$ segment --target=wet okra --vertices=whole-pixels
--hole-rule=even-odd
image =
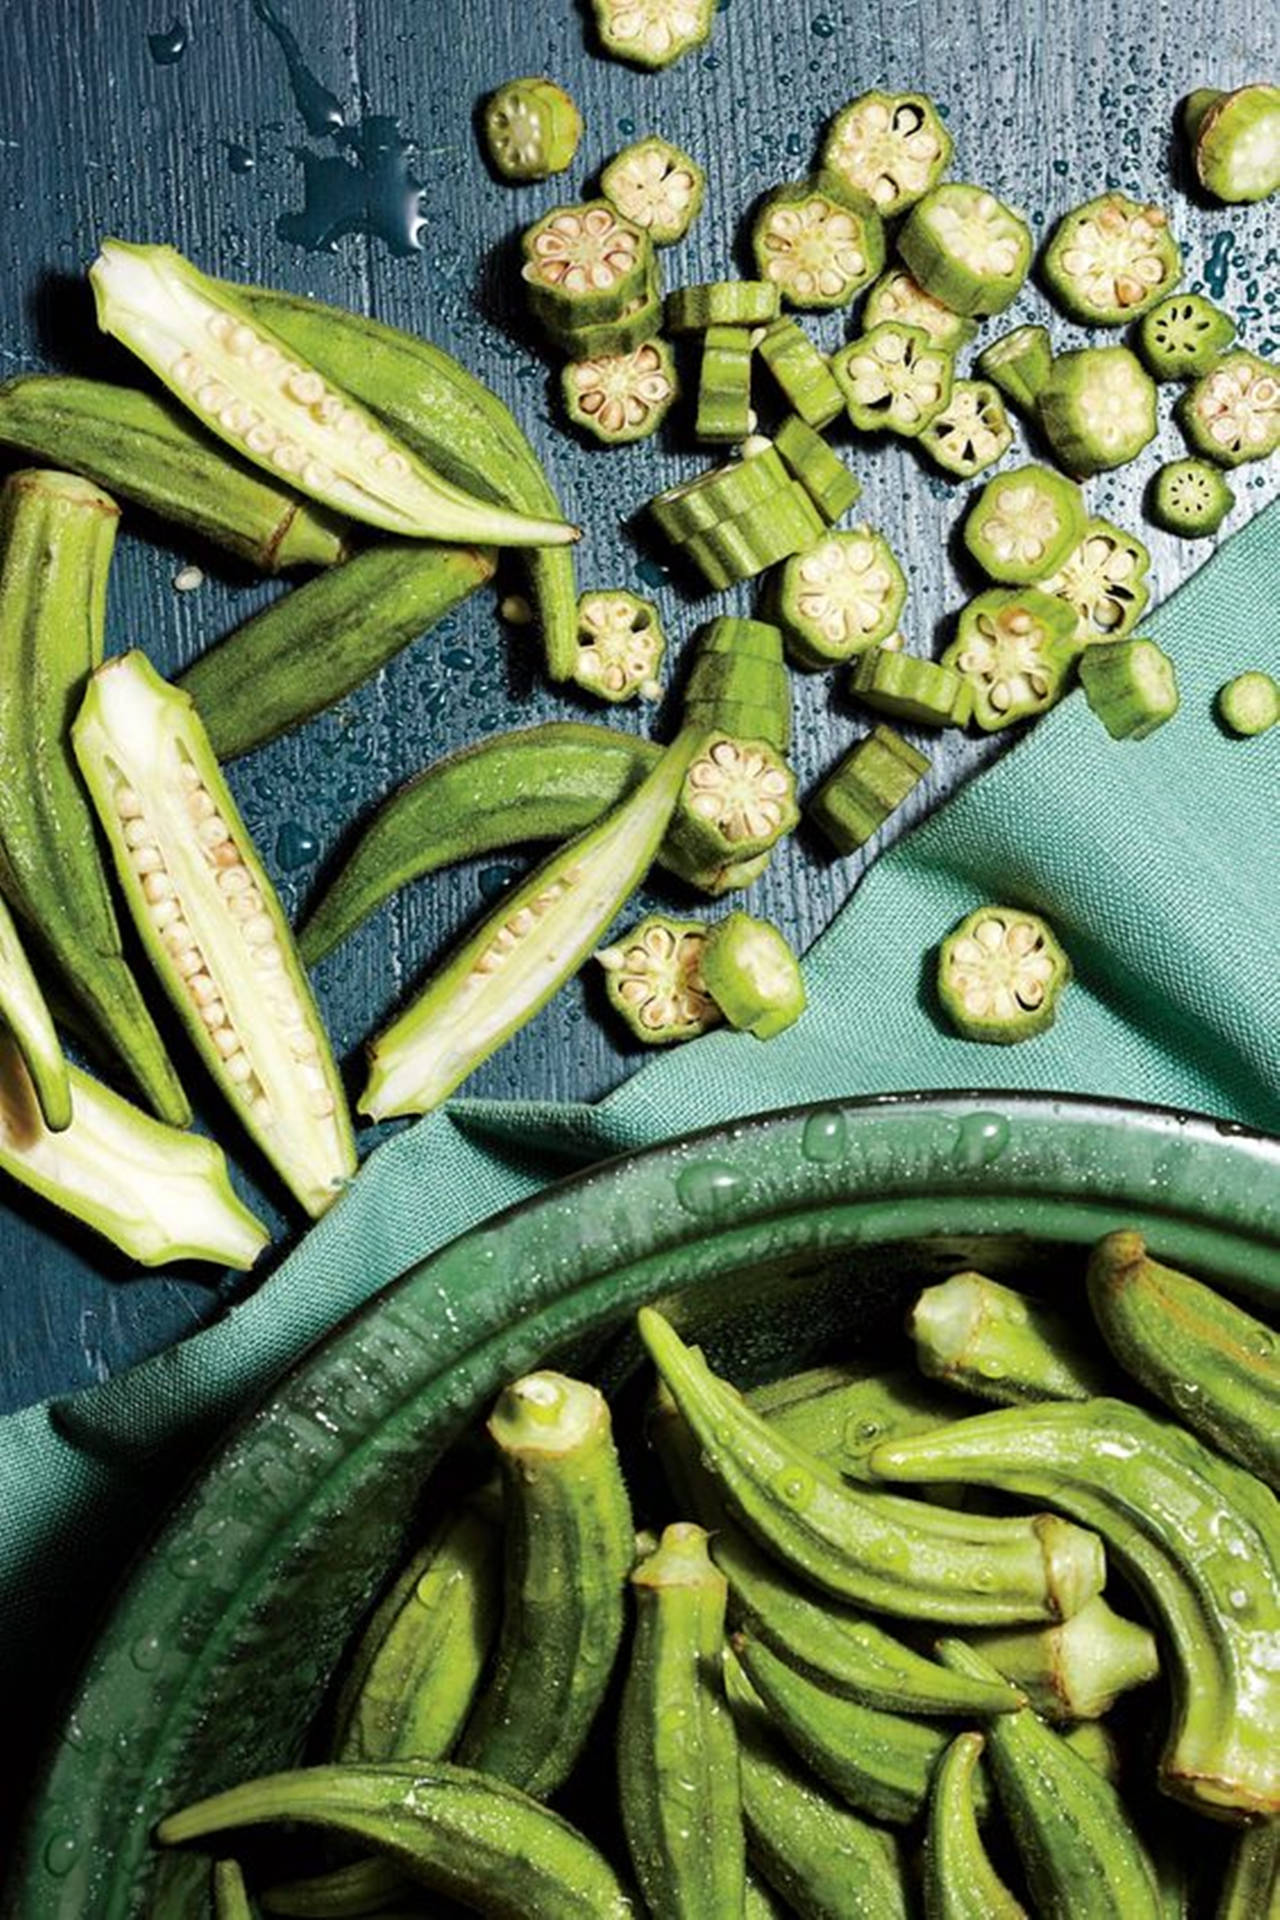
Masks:
[[[152,965],[213,1078],[290,1191],[313,1217],[326,1210],[355,1168],[355,1152],[345,1095],[322,1022],[276,894],[251,843],[189,696],[165,684],[141,654],[133,651],[108,662],[93,675],[72,731],[75,753],[112,855],[121,888]]]
[[[1180,700],[1173,661],[1150,639],[1132,637],[1117,641],[1100,643],[1086,649],[1078,661],[1079,679],[1089,705],[1114,739],[1143,740],[1178,713]]]
[[[941,656],[941,664],[956,671],[972,691],[971,719],[983,731],[994,731],[1047,710],[1064,692],[1067,674],[1078,652],[1073,613],[1064,601],[1035,587],[990,589],[974,598],[960,613],[957,636]],[[1027,545],[1037,536],[1027,532]]]
[[[897,237],[898,252],[917,283],[944,306],[974,318],[999,313],[1012,302],[1026,278],[1032,255],[1031,233],[1022,218],[988,191],[975,185],[950,182],[934,187],[913,208]]]
[[[1038,420],[1059,462],[1069,472],[1081,478],[1122,465],[1135,458],[1156,434],[1156,386],[1132,351],[1125,347],[1094,347],[1063,353],[1055,357],[1038,399]]]
[[[880,724],[850,751],[807,802],[806,813],[841,855],[851,854],[867,842],[896,808],[901,805],[928,771],[931,762],[890,728]]]
[[[1280,1904],[1280,1822],[1273,1820],[1243,1831],[1235,1841],[1226,1875],[1219,1892],[1219,1902],[1215,1910],[1215,1920],[1258,1920],[1261,1915],[1270,1920]]]
[[[839,176],[855,200],[871,206],[885,219],[906,211],[937,183],[950,163],[953,144],[931,100],[921,94],[891,94],[873,90],[859,96],[836,115],[825,136],[821,152],[823,166]]]
[[[883,322],[832,356],[831,369],[844,395],[849,419],[860,432],[891,431],[907,437],[917,437],[947,405],[952,387],[954,365],[950,352],[931,343],[923,329],[896,322]]]
[[[483,127],[486,150],[495,170],[505,178],[520,182],[541,180],[569,168],[576,154],[582,132],[582,118],[570,94],[544,75],[508,81],[489,96],[484,108]]]
[[[748,438],[756,420],[751,408],[752,333],[748,327],[711,326],[702,335],[695,435],[702,442],[736,444]]]
[[[1280,446],[1280,377],[1270,362],[1242,349],[1221,356],[1179,401],[1174,412],[1193,451],[1222,466],[1231,467],[1270,457]]]
[[[715,0],[591,0],[592,13],[603,52],[648,70],[666,67],[706,42],[710,36]]]
[[[1198,377],[1207,372],[1236,337],[1236,321],[1199,294],[1178,293],[1162,299],[1143,315],[1135,337],[1138,353],[1156,381],[1170,381]]]
[[[629,351],[569,363],[562,372],[562,388],[569,420],[605,445],[628,444],[654,434],[678,396],[678,383],[670,348],[665,341],[651,337]]]
[[[884,537],[865,525],[849,531],[829,534],[820,544],[787,560],[777,579],[776,606],[786,637],[788,653],[795,665],[807,670],[819,670],[847,661],[880,643],[896,629],[907,595],[907,580]]]
[[[1160,1670],[1156,1639],[1146,1627],[1115,1614],[1101,1594],[1090,1600],[1071,1620],[1047,1628],[980,1630],[965,1637],[1009,1681],[1022,1690],[1037,1713],[1051,1721],[1068,1723],[1100,1718],[1108,1712],[1121,1693],[1154,1680]]]
[[[242,1872],[235,1860],[223,1860],[215,1863],[213,1878],[213,1905],[215,1920],[253,1920],[249,1899]]]
[[[1158,471],[1151,482],[1149,508],[1152,520],[1167,531],[1186,539],[1205,538],[1215,533],[1235,503],[1235,496],[1218,467],[1204,460],[1188,458],[1164,464]]]
[[[923,1291],[913,1305],[907,1323],[921,1370],[930,1378],[1001,1405],[1057,1399],[1084,1400],[1106,1390],[1112,1378],[1101,1354],[1078,1336],[1070,1319],[1042,1302],[975,1271],[964,1271]]]
[[[770,439],[755,435],[740,448],[740,457],[658,494],[649,503],[649,513],[666,539],[678,544],[732,520],[751,509],[785,496],[789,483],[788,471]]]
[[[668,856],[676,871],[697,873],[749,861],[769,851],[798,822],[794,776],[780,752],[763,739],[735,737],[723,731],[706,734],[691,760],[669,832]]]
[[[765,328],[758,342],[757,351],[794,414],[810,429],[819,430],[835,420],[844,407],[843,395],[832,374],[827,359],[795,320],[783,317]]]
[[[1041,465],[1028,465],[1007,471],[988,481],[968,514],[963,529],[964,545],[989,579],[1015,585],[1029,585],[1054,572],[1078,546],[1088,523],[1081,489],[1071,480]]]
[[[976,371],[994,384],[1018,411],[1033,416],[1039,395],[1049,375],[1053,357],[1048,330],[1041,325],[1024,325],[1000,336],[979,353],[975,362]]]
[[[751,235],[756,270],[762,280],[778,287],[784,304],[801,309],[827,309],[844,306],[882,270],[886,242],[879,214],[864,205],[860,209],[840,176],[828,170],[802,182],[774,189],[766,198],[756,216]]]
[[[733,583],[753,578],[795,553],[803,551],[826,533],[826,526],[805,488],[788,478],[782,488],[759,504],[683,540],[682,551],[712,590],[720,591]]]
[[[783,642],[780,630],[768,622],[721,617],[709,623],[697,637],[692,665],[686,683],[683,704],[684,723],[736,736],[740,741],[761,741],[783,753],[789,745],[791,732],[791,685],[783,659]],[[777,796],[776,783],[769,781],[766,788]],[[701,773],[691,785],[703,784]]]
[[[882,644],[864,651],[856,660],[850,683],[852,693],[863,703],[893,719],[918,726],[941,727],[966,725],[973,714],[973,691],[971,685],[950,666],[911,656]]]
[[[677,289],[667,295],[664,309],[666,330],[675,333],[702,332],[712,326],[766,326],[778,318],[781,304],[779,287],[770,280],[701,283]]]
[[[1258,201],[1280,190],[1280,87],[1266,83],[1249,85],[1227,92],[1199,88],[1188,97],[1184,109],[1184,123],[1198,179],[1205,190],[1219,200],[1232,204]]]
[[[637,1039],[653,1046],[691,1039],[718,1023],[721,1016],[703,978],[702,959],[708,933],[704,922],[675,920],[656,913],[639,922],[613,944],[595,955],[604,970],[607,998]]]
[[[765,1041],[794,1024],[806,1007],[806,993],[798,960],[783,935],[770,923],[737,910],[709,927],[702,955],[702,977],[714,1003],[731,1026]]]
[[[1137,203],[1114,190],[1066,214],[1054,229],[1044,256],[1045,283],[1068,316],[1088,326],[1118,326],[1143,314],[1174,287],[1182,274],[1181,252],[1169,229],[1167,216],[1159,206]]]
[[[1012,445],[1013,431],[998,390],[986,380],[955,379],[947,405],[936,415],[920,436],[920,444],[939,468],[958,478],[972,478],[997,462]]]
[[[867,1460],[876,1446],[893,1437],[929,1431],[972,1410],[964,1399],[906,1369],[866,1372],[846,1365],[809,1370],[751,1392],[748,1402],[783,1433],[836,1468],[846,1478],[871,1481]]]
[[[844,461],[829,446],[822,436],[796,414],[787,417],[776,430],[774,444],[792,476],[805,490],[824,521],[833,525],[860,498],[861,486]]]
[[[999,1877],[988,1859],[979,1829],[975,1800],[977,1769],[985,1747],[984,1735],[970,1732],[955,1737],[934,1770],[930,1791],[924,1857],[924,1911],[926,1920],[1027,1920],[1026,1912]]]
[[[642,290],[628,301],[616,319],[597,321],[558,318],[545,314],[539,316],[542,330],[550,342],[574,363],[616,359],[630,354],[658,334],[662,324],[663,308],[661,272],[656,259],[651,261]]]
[[[654,246],[672,245],[683,237],[700,213],[705,190],[705,173],[689,155],[660,137],[651,136],[626,147],[604,167],[600,182],[603,195],[627,219],[647,233]]]
[[[649,237],[637,226],[622,217],[608,201],[598,200],[555,207],[521,235],[522,276],[533,313],[560,325],[618,320],[628,303],[642,292],[651,259]]]
[[[1150,598],[1145,579],[1151,559],[1143,541],[1099,517],[1088,521],[1082,540],[1064,562],[1038,584],[1041,591],[1066,601],[1076,618],[1075,639],[1082,646],[1125,636],[1136,623]]]
[[[8,909],[0,895],[0,1033],[7,1030],[19,1054],[39,1106],[43,1126],[51,1132],[64,1131],[72,1119],[72,1098],[68,1066],[46,1001]]]
[[[1280,683],[1264,672],[1253,670],[1237,676],[1219,690],[1216,701],[1216,710],[1224,726],[1237,737],[1255,737],[1268,731],[1280,721]]]
[[[660,697],[659,675],[665,651],[665,639],[659,615],[653,603],[622,590],[582,594],[578,609],[579,653],[573,679],[578,686],[614,704],[639,697],[648,701]]]
[[[896,266],[888,269],[868,291],[861,313],[861,324],[864,334],[886,320],[922,329],[935,345],[953,354],[974,338],[978,323],[968,316],[954,312],[918,285],[904,268]]]
[[[991,905],[974,910],[940,945],[936,987],[941,1008],[963,1039],[1008,1045],[1032,1038],[1052,1026],[1061,994],[1071,979],[1071,962],[1046,921],[1031,912]]]
[[[368,1914],[388,1915],[394,1903],[413,1899],[420,1888],[402,1867],[378,1855],[369,1855],[324,1873],[273,1884],[259,1896],[266,1913],[293,1917],[297,1920],[363,1920]],[[413,1920],[413,1910],[408,1910],[403,1920]]]

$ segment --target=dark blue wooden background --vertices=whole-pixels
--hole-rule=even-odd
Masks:
[[[1280,18],[1273,0],[937,0],[722,0],[709,48],[655,77],[600,59],[591,50],[586,8],[562,0],[274,0],[313,85],[334,95],[351,127],[390,115],[410,142],[426,223],[420,252],[398,256],[379,238],[355,233],[320,251],[298,242],[305,154],[351,165],[354,152],[307,128],[262,0],[2,0],[0,78],[0,369],[102,365],[80,279],[103,233],[175,243],[217,274],[286,285],[423,332],[458,355],[510,403],[544,455],[570,513],[585,524],[581,584],[656,590],[675,656],[703,612],[656,575],[624,525],[648,495],[702,464],[683,429],[632,450],[593,452],[561,431],[552,366],[531,349],[521,318],[510,237],[557,199],[574,197],[617,147],[650,130],[684,144],[708,168],[708,207],[688,242],[667,256],[670,279],[720,278],[740,264],[745,213],[764,189],[807,170],[820,124],[833,108],[867,86],[922,88],[939,100],[956,140],[956,176],[979,179],[1026,211],[1037,229],[1108,184],[1164,201],[1186,250],[1187,280],[1237,312],[1248,345],[1277,352],[1280,233],[1275,206],[1216,210],[1189,198],[1173,128],[1174,103],[1194,84],[1232,85],[1280,72]],[[539,683],[527,637],[502,629],[485,593],[329,716],[233,767],[232,784],[289,908],[301,907],[351,822],[420,764],[489,730],[584,711]],[[95,1380],[188,1331],[234,1292],[191,1277],[139,1277],[5,1188],[0,1197],[0,1409]],[[493,859],[413,888],[320,969],[317,984],[338,1046],[347,1054],[510,871]],[[125,531],[112,584],[110,646],[142,645],[163,670],[176,669],[279,590],[232,574],[180,543],[166,549]],[[885,530],[910,573],[907,637],[927,650],[965,593],[946,552],[960,497],[901,448],[855,451],[866,518]],[[490,178],[476,149],[475,102],[505,77],[542,70],[570,85],[587,118],[579,162],[557,182],[515,190]],[[472,1092],[570,1097],[599,1096],[638,1064],[601,1021],[590,988],[576,983],[473,1081]],[[802,837],[782,851],[750,900],[805,945],[847,897],[861,863],[831,861]],[[828,677],[797,678],[797,769],[806,788],[858,735],[857,718]],[[1095,509],[1135,526],[1157,449],[1132,468],[1090,484]],[[929,804],[979,762],[984,747],[947,736],[920,804]],[[1208,554],[1145,529],[1162,595]],[[1242,470],[1228,533],[1277,490],[1274,466]],[[1223,677],[1248,658],[1247,635],[1222,635]],[[173,576],[193,558],[207,569],[198,591],[176,592]],[[1029,288],[1010,319],[1045,317],[1043,298]],[[210,1098],[210,1122],[234,1152],[235,1132]],[[850,330],[840,314],[817,328],[829,346]],[[1180,446],[1166,419],[1160,457]],[[1055,320],[1060,344],[1081,337]]]

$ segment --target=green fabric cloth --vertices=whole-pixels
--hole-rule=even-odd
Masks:
[[[711,1122],[804,1100],[879,1091],[993,1087],[1074,1091],[1182,1106],[1280,1131],[1280,829],[1280,736],[1230,741],[1212,717],[1219,683],[1249,665],[1280,673],[1280,505],[1249,525],[1145,624],[1176,661],[1183,703],[1177,719],[1144,744],[1112,742],[1076,691],[1001,759],[877,862],[805,962],[810,1008],[800,1024],[769,1044],[721,1031],[660,1057],[594,1108],[463,1102],[408,1129],[373,1154],[349,1192],[267,1281],[216,1325],[98,1389],[0,1421],[0,1664],[11,1708],[24,1676],[37,1675],[42,1693],[87,1619],[85,1596],[101,1594],[198,1453],[228,1419],[314,1339],[414,1261],[569,1167]],[[1025,905],[1047,914],[1072,957],[1076,974],[1052,1032],[1014,1049],[975,1046],[950,1035],[936,1017],[929,986],[934,946],[958,918],[987,899]]]

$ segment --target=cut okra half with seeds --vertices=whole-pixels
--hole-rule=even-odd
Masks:
[[[1011,330],[990,343],[976,358],[975,370],[998,387],[1012,405],[1024,414],[1033,414],[1041,391],[1049,376],[1053,357],[1050,337],[1046,328],[1039,325],[1025,325]]]
[[[976,597],[960,614],[957,637],[942,655],[942,664],[953,668],[972,687],[972,720],[982,731],[994,731],[1047,710],[1063,693],[1067,674],[1077,652],[1074,615],[1066,603],[1033,587],[992,589]]]
[[[1033,913],[991,904],[968,915],[941,943],[937,977],[938,999],[954,1027],[966,1039],[1003,1045],[1032,1038],[1052,1026],[1060,997],[1071,976],[1071,962],[1046,921]]]
[[[1256,202],[1280,190],[1280,86],[1265,83],[1248,85],[1228,93],[1199,88],[1186,100],[1184,118],[1198,178],[1205,190],[1219,200],[1231,204]]]
[[[753,224],[752,247],[759,278],[778,287],[783,301],[793,308],[826,309],[843,306],[882,269],[886,250],[880,214],[853,206],[844,187],[834,174],[821,174],[807,181],[775,189],[765,200]]]
[[[578,602],[578,650],[573,676],[575,684],[613,703],[622,702],[638,696],[649,701],[660,697],[659,674],[665,649],[665,637],[655,605],[624,590],[584,593]]]
[[[547,77],[527,77],[506,82],[491,95],[485,105],[483,120],[486,150],[495,169],[505,178],[520,182],[541,180],[568,168],[576,155],[582,131],[582,118],[570,94]]]
[[[678,384],[670,346],[656,337],[625,353],[568,364],[561,377],[569,420],[604,445],[628,444],[648,437],[658,429],[678,395]]]
[[[1032,257],[1032,237],[1021,216],[981,186],[949,182],[933,189],[912,210],[898,236],[898,251],[919,286],[955,312],[975,317],[1001,312],[1016,296],[1026,277]]]
[[[736,910],[708,929],[702,956],[702,975],[713,1000],[731,1026],[762,1039],[770,1039],[794,1024],[806,1008],[806,994],[799,962],[783,935],[771,923]]]
[[[705,43],[710,36],[716,0],[590,0],[602,50],[613,57],[647,69],[664,68]]]
[[[896,627],[906,599],[907,579],[882,535],[865,526],[829,536],[823,543],[787,561],[778,578],[776,605],[790,656],[798,667],[818,670],[847,660],[886,639]]]
[[[1081,645],[1123,637],[1139,620],[1150,596],[1146,581],[1150,560],[1148,549],[1138,537],[1099,517],[1089,520],[1082,539],[1062,564],[1038,583],[1041,590],[1067,602],[1076,616],[1076,642]]]
[[[1038,419],[1058,462],[1070,473],[1080,478],[1123,465],[1135,458],[1155,436],[1157,425],[1157,392],[1153,381],[1130,348],[1117,346],[1079,349],[1057,355],[1039,397]]]
[[[864,432],[888,430],[910,438],[919,435],[946,406],[951,394],[954,366],[952,354],[932,344],[922,329],[885,321],[832,357],[832,370],[844,394],[849,418],[854,426]]]
[[[1200,459],[1188,458],[1164,464],[1158,471],[1151,482],[1149,506],[1150,517],[1158,526],[1184,539],[1205,538],[1215,533],[1235,503],[1235,496],[1218,466]]]
[[[1002,473],[987,482],[965,520],[962,538],[969,553],[990,579],[1009,584],[1028,585],[1055,571],[1078,545],[1088,521],[1081,490],[1073,481],[1041,465],[1028,465]]]
[[[672,919],[664,914],[651,914],[595,956],[604,970],[607,999],[638,1039],[649,1045],[662,1045],[694,1038],[717,1024],[722,1017],[703,979],[702,964],[708,929],[703,922]]]
[[[996,463],[1007,452],[1013,441],[1013,430],[999,392],[988,380],[956,379],[947,404],[919,435],[919,444],[942,471],[957,479],[972,478]]]
[[[822,165],[841,177],[852,194],[888,219],[913,205],[940,180],[950,162],[953,144],[932,101],[922,95],[870,91],[859,96],[836,115],[826,133],[821,152]]]
[[[705,191],[705,172],[688,154],[656,135],[628,145],[607,164],[601,175],[601,191],[625,218],[647,233],[654,246],[672,245],[683,237],[701,210]]]
[[[1221,357],[1178,402],[1175,414],[1193,451],[1228,468],[1267,458],[1280,447],[1280,375],[1268,361],[1242,349]]]
[[[955,312],[923,290],[903,267],[891,267],[870,288],[862,309],[861,324],[864,333],[885,320],[921,328],[936,345],[954,353],[973,339],[977,331],[977,321]]]
[[[643,292],[651,256],[648,237],[605,200],[556,207],[522,234],[523,277],[535,314],[564,326],[579,321],[616,321],[630,302]]]
[[[1267,732],[1280,721],[1280,683],[1262,670],[1249,670],[1235,677],[1220,689],[1216,699],[1217,712],[1225,727],[1238,737],[1255,737]]]
[[[437,474],[364,407],[289,348],[227,284],[211,280],[170,247],[133,245],[109,238],[90,270],[99,326],[135,353],[214,435],[249,460],[313,499],[353,519],[405,536],[508,546],[567,544],[578,537],[577,530],[561,522],[530,518],[472,496]]]
[[[1164,298],[1143,315],[1135,336],[1136,347],[1148,370],[1158,382],[1195,378],[1209,371],[1219,356],[1229,348],[1236,335],[1236,321],[1204,297],[1193,293],[1176,293]]]
[[[798,821],[794,775],[780,752],[765,741],[740,739],[721,731],[709,733],[690,762],[668,837],[668,845],[682,868],[697,871],[730,863],[737,865],[771,849]]]
[[[1132,637],[1114,642],[1105,642],[1086,649],[1079,661],[1079,678],[1089,706],[1115,740],[1143,740],[1176,715],[1180,703],[1174,664],[1151,639]]]
[[[93,675],[72,732],[75,752],[107,840],[127,904],[158,976],[216,1082],[281,1178],[310,1215],[322,1214],[356,1168],[352,1131],[341,1080],[285,915],[245,830],[189,696],[166,684],[139,652],[112,659]]]
[[[1116,191],[1088,202],[1064,216],[1055,229],[1043,258],[1046,286],[1065,313],[1086,325],[1117,326],[1144,313],[1174,287],[1182,274],[1182,255],[1161,207],[1136,202]]]

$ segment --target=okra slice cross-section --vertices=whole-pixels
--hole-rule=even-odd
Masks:
[[[1184,112],[1197,175],[1205,190],[1219,200],[1232,204],[1259,201],[1280,190],[1280,86],[1257,82],[1226,93],[1200,88],[1189,97]]]
[[[1209,371],[1220,354],[1230,347],[1236,333],[1236,321],[1201,295],[1182,293],[1165,297],[1144,314],[1135,338],[1140,356],[1155,379],[1163,381],[1193,378]]]
[[[905,210],[923,196],[944,173],[952,154],[952,142],[931,100],[916,94],[893,95],[873,90],[858,97],[834,117],[822,147],[822,164],[840,177],[853,195],[874,207],[885,219]]]
[[[582,118],[570,95],[546,77],[533,77],[509,81],[490,96],[484,111],[485,146],[496,171],[515,181],[536,181],[565,170],[575,157],[582,131]]]
[[[683,865],[695,871],[727,861],[740,862],[773,847],[798,821],[794,776],[779,752],[763,740],[740,740],[720,731],[707,736],[691,759],[669,835],[670,847]]]
[[[907,596],[906,578],[882,535],[864,526],[828,537],[822,544],[787,561],[778,579],[777,606],[792,658],[802,667],[819,669],[846,660],[883,640],[895,629]]]
[[[1030,584],[1053,572],[1072,552],[1084,534],[1087,518],[1081,490],[1074,482],[1046,467],[1030,465],[1007,471],[987,482],[966,520],[962,537],[970,554],[991,579],[1012,584]]]
[[[1053,1024],[1059,998],[1071,975],[1070,961],[1046,921],[1033,913],[999,906],[985,906],[968,915],[940,945],[937,981],[939,1000],[957,1031],[966,1039],[1009,1044],[1033,1037]]]
[[[670,245],[682,238],[701,210],[705,187],[705,172],[688,154],[656,135],[627,146],[608,163],[600,177],[603,194],[625,218],[648,233],[654,246]]]
[[[735,1029],[748,1031],[760,1039],[769,1039],[796,1022],[806,1007],[806,993],[798,960],[782,934],[771,923],[734,911],[708,930],[702,958],[703,977],[716,1006]]]
[[[940,469],[958,478],[971,478],[997,462],[1012,444],[1013,432],[1001,396],[992,382],[961,379],[955,380],[948,403],[923,431],[919,442]]]
[[[1143,740],[1177,713],[1180,701],[1173,661],[1150,639],[1130,637],[1112,642],[1103,642],[1087,649],[1079,661],[1079,678],[1089,705],[1113,738]]]
[[[75,751],[110,848],[123,892],[157,974],[220,1089],[291,1191],[312,1216],[324,1212],[355,1168],[355,1151],[343,1088],[319,1014],[278,899],[252,846],[188,695],[165,684],[142,655],[134,651],[110,661],[94,675],[72,732]]]
[[[523,276],[536,310],[563,321],[572,318],[599,321],[617,319],[628,302],[642,291],[650,256],[648,237],[605,200],[556,207],[522,234]]]
[[[666,644],[656,606],[624,590],[582,594],[578,610],[578,654],[573,678],[578,685],[615,704],[633,698],[656,699],[660,693],[658,677]]]
[[[1061,218],[1044,256],[1045,279],[1052,294],[1071,317],[1088,325],[1120,325],[1144,313],[1174,286],[1182,274],[1181,252],[1169,229],[1167,216],[1159,206],[1139,204],[1114,191],[1089,202]]]
[[[1280,374],[1268,361],[1241,349],[1223,356],[1180,400],[1175,413],[1193,450],[1225,467],[1268,458],[1280,445]]]
[[[851,423],[860,430],[870,432],[886,429],[908,437],[917,437],[944,408],[951,394],[954,364],[951,354],[932,344],[923,329],[884,321],[832,357],[832,371],[843,392]]]
[[[650,339],[628,352],[569,364],[562,376],[567,413],[572,422],[605,444],[622,444],[646,438],[657,430],[677,396],[678,386],[670,349],[663,340]]]
[[[1271,675],[1259,670],[1249,670],[1235,677],[1220,689],[1216,701],[1218,715],[1227,729],[1238,737],[1253,737],[1265,733],[1280,722],[1280,685]]]
[[[636,1037],[647,1044],[665,1044],[695,1037],[717,1023],[721,1015],[708,991],[701,966],[708,932],[702,921],[676,921],[657,913],[642,920],[615,943],[595,955],[604,970],[607,998]]]
[[[1144,580],[1151,560],[1144,542],[1102,518],[1089,520],[1083,538],[1062,564],[1038,583],[1040,590],[1064,600],[1076,614],[1076,641],[1082,645],[1123,636],[1136,624],[1147,604],[1149,592]]]
[[[1034,588],[989,590],[973,599],[960,615],[957,638],[942,655],[942,664],[955,670],[973,688],[972,720],[985,731],[993,731],[1046,710],[1062,694],[1068,669],[1076,654],[1075,623],[1067,604]]]
[[[1157,425],[1157,396],[1155,384],[1133,352],[1125,346],[1077,349],[1057,356],[1039,396],[1039,421],[1060,465],[1081,478],[1131,461],[1154,438]]]
[[[864,333],[883,321],[894,321],[921,328],[935,344],[953,353],[972,339],[977,332],[977,321],[967,316],[954,312],[918,285],[904,268],[892,267],[881,276],[869,290],[863,306],[861,318]]]
[[[614,57],[648,69],[664,68],[706,41],[710,34],[715,0],[590,0],[603,50]]]
[[[993,315],[1009,305],[1023,284],[1032,258],[1032,239],[1027,225],[1018,214],[980,186],[948,182],[930,191],[912,210],[898,237],[898,251],[919,286],[952,310],[971,316]]]
[[[1204,538],[1215,533],[1235,503],[1235,496],[1218,467],[1202,459],[1188,458],[1168,463],[1159,469],[1151,484],[1149,508],[1151,518],[1162,528],[1184,539]]]
[[[751,239],[759,278],[777,285],[785,302],[792,307],[820,309],[843,306],[880,271],[884,261],[884,233],[878,213],[857,210],[832,176],[820,175],[811,180],[778,189],[768,196],[755,221]]]

